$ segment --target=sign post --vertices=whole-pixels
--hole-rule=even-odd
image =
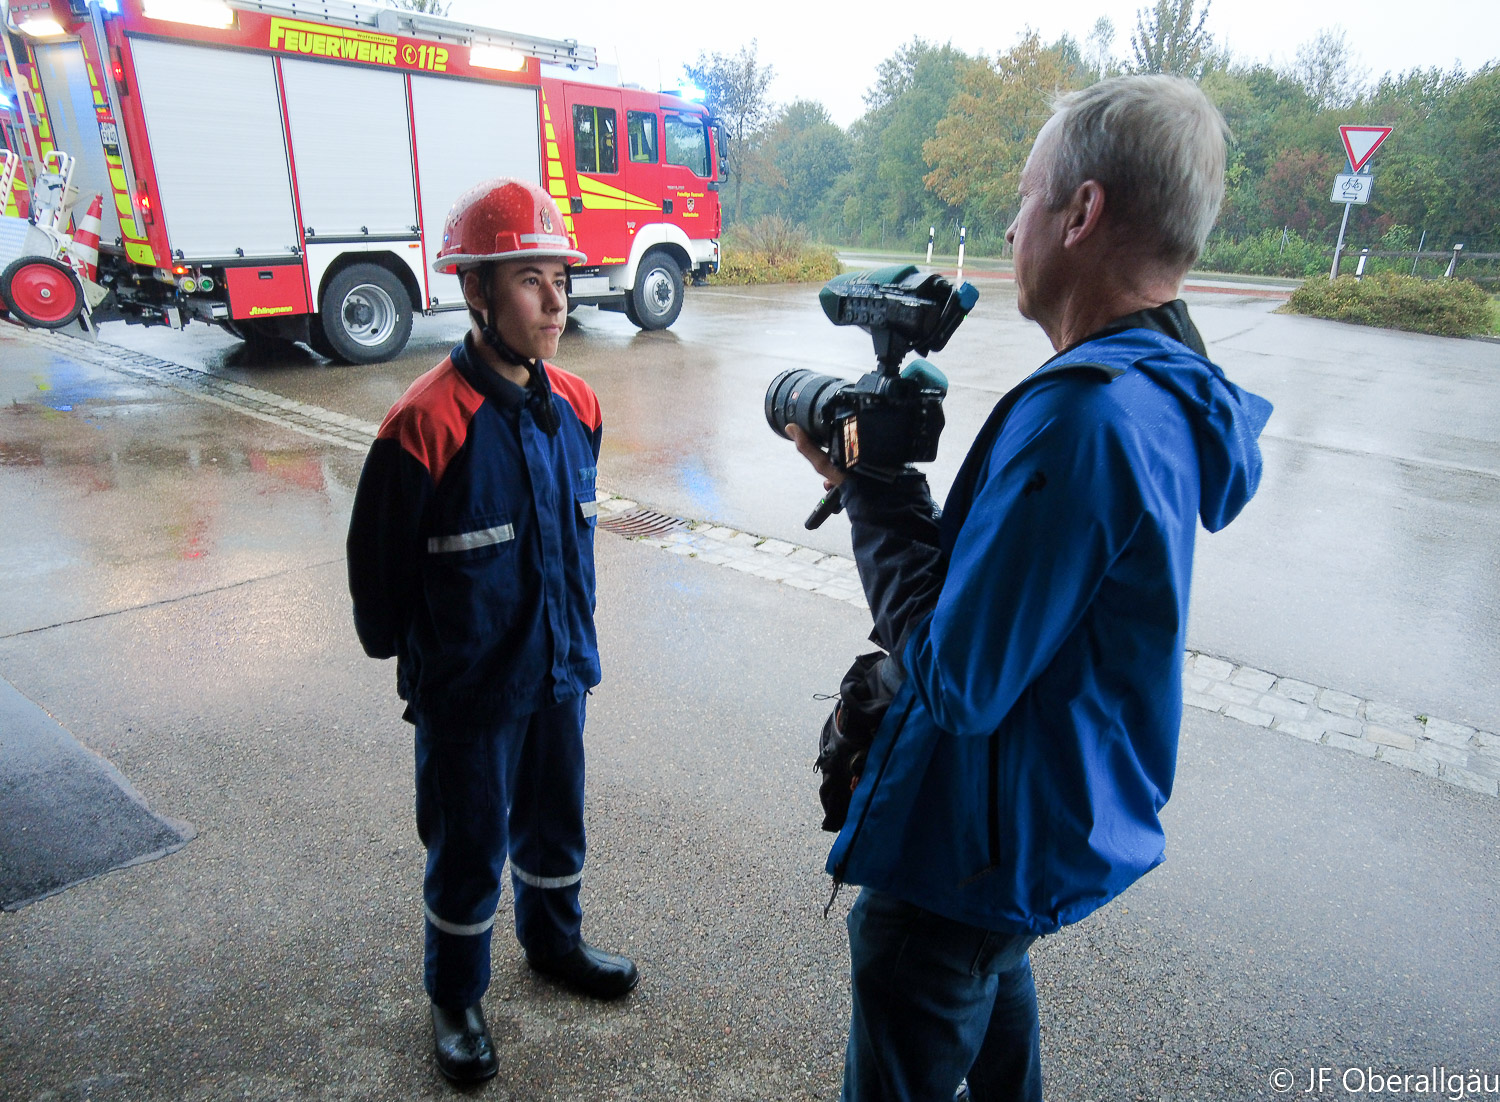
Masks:
[[[1350,209],[1354,204],[1363,204],[1369,201],[1373,178],[1368,172],[1361,172],[1377,149],[1393,130],[1388,126],[1339,126],[1340,137],[1349,162],[1349,173],[1337,175],[1330,201],[1344,203],[1344,211],[1330,274],[1330,282],[1337,277],[1341,259]]]

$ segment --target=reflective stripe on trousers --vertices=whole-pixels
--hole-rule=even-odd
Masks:
[[[456,1009],[477,1003],[489,983],[491,939],[507,858],[511,865],[517,935],[525,951],[536,956],[561,955],[578,943],[581,917],[577,898],[586,849],[583,821],[583,695],[533,713],[508,719],[486,729],[457,731],[431,727],[418,713],[416,745],[417,828],[427,852],[424,898],[427,916],[425,981],[433,1001]]]

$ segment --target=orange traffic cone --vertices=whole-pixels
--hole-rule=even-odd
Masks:
[[[96,195],[77,227],[68,250],[70,262],[80,277],[93,282],[97,281],[98,250],[102,213],[102,195]]]

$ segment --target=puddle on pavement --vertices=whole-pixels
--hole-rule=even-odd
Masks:
[[[0,407],[0,516],[0,584],[9,594],[0,622],[0,635],[197,591],[336,556],[341,551],[350,499],[363,457],[355,452],[306,442],[288,431],[166,390],[87,370],[48,370],[32,374],[24,397],[12,375],[10,403]]]

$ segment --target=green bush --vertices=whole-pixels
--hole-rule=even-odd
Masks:
[[[1386,272],[1369,275],[1363,281],[1347,275],[1334,280],[1310,279],[1294,292],[1286,308],[1289,312],[1380,327],[1450,336],[1463,336],[1491,333],[1497,321],[1489,296],[1476,285],[1461,279],[1426,280]]]
[[[838,274],[840,267],[834,250],[829,246],[809,244],[801,229],[780,216],[771,215],[730,231],[722,241],[720,269],[708,282],[715,284],[734,285],[793,282],[824,282]]]

